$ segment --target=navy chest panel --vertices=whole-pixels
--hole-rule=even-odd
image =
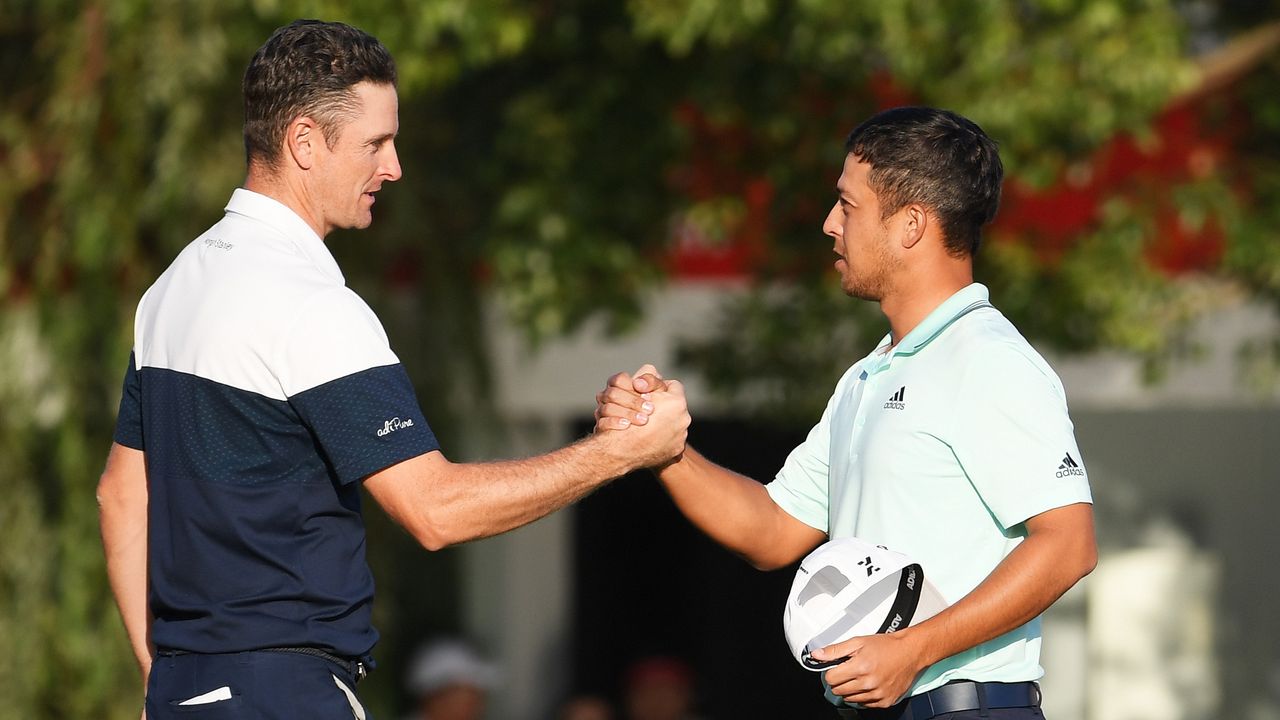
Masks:
[[[329,480],[329,475],[311,434],[288,401],[276,400],[181,372],[145,367],[141,372],[143,429],[149,471],[162,477],[172,476],[205,482],[250,485]]]

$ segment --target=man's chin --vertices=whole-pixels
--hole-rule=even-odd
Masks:
[[[843,293],[852,298],[872,302],[880,302],[882,295],[877,289],[853,284],[846,282],[842,282],[841,286]]]
[[[341,229],[348,230],[361,230],[366,229],[372,225],[372,215],[371,213],[352,219],[338,227]]]

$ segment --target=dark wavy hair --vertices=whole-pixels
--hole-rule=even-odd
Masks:
[[[359,111],[352,87],[364,81],[394,86],[397,80],[395,64],[388,50],[374,37],[356,28],[340,23],[311,20],[298,20],[276,30],[252,58],[243,78],[243,91],[245,110],[244,137],[247,161],[257,161],[275,168],[280,158],[283,138],[289,123],[303,115],[313,118],[324,133],[330,147],[342,126]]]
[[[999,206],[1003,169],[996,143],[975,123],[953,112],[925,107],[899,107],[876,114],[855,128],[846,139],[846,152],[871,166],[868,182],[881,204],[883,221],[911,202],[917,202],[927,207],[939,218],[947,252],[956,257],[973,256],[979,248],[982,227],[993,219]]]

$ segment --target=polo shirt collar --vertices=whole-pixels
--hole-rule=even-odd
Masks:
[[[972,283],[954,294],[936,308],[901,340],[893,350],[893,355],[913,355],[925,347],[944,330],[962,316],[977,308],[990,305],[988,288],[980,283]],[[883,352],[892,341],[891,333],[881,342],[880,351]]]
[[[345,285],[345,279],[336,261],[322,239],[315,232],[299,215],[287,206],[271,197],[241,188],[236,188],[225,208],[226,213],[234,213],[264,224],[281,234],[295,245],[320,271]]]

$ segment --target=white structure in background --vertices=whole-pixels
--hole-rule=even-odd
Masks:
[[[1181,529],[1158,519],[1143,547],[1116,552],[1098,567],[1089,585],[1087,619],[1088,697],[1098,701],[1088,712],[1090,720],[1131,720],[1139,718],[1161,718],[1165,720],[1210,720],[1217,717],[1221,701],[1216,650],[1216,595],[1220,582],[1219,564],[1203,550],[1195,548]]]
[[[1098,570],[1052,609],[1045,619],[1046,715],[1053,720],[1158,720],[1214,718],[1249,707],[1252,718],[1276,718],[1280,709],[1280,682],[1266,682],[1279,664],[1280,615],[1265,610],[1280,593],[1280,564],[1248,562],[1276,544],[1261,514],[1280,500],[1280,465],[1268,457],[1280,439],[1280,391],[1252,389],[1239,375],[1236,350],[1245,339],[1276,337],[1278,322],[1270,308],[1238,307],[1215,314],[1196,333],[1208,352],[1196,361],[1175,363],[1159,386],[1145,385],[1139,363],[1125,357],[1049,358],[1064,381],[1099,507],[1102,558]],[[531,354],[520,336],[493,310],[489,326],[495,359],[496,404],[512,434],[512,453],[544,451],[567,441],[571,423],[591,415],[594,395],[610,374],[650,362],[685,381],[694,415],[727,415],[730,409],[716,406],[697,377],[681,373],[673,360],[680,340],[712,331],[722,301],[740,285],[683,282],[650,297],[642,328],[614,341],[593,326]],[[573,540],[567,513],[558,513],[516,533],[467,546],[464,573],[467,630],[497,651],[511,678],[490,717],[517,720],[544,718],[567,685]],[[1190,541],[1194,534],[1169,523],[1167,508],[1192,507],[1214,541],[1208,551]],[[1251,588],[1227,606],[1219,585],[1242,576]],[[1135,522],[1169,531],[1144,535],[1132,532]],[[1277,424],[1259,427],[1258,416]]]

